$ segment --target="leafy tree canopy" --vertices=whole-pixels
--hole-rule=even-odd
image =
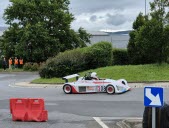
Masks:
[[[68,5],[70,4],[70,0],[10,0],[11,3],[12,4],[5,9],[4,18],[9,26],[8,30],[4,32],[2,41],[1,42],[1,47],[4,53],[8,57],[15,56],[22,57],[29,61],[39,62],[44,61],[48,58],[54,56],[60,52],[70,49],[87,46],[85,45],[91,41],[89,41],[90,35],[86,31],[79,27],[80,33],[76,32],[70,27],[71,23],[74,19],[73,15],[69,11]]]
[[[154,2],[150,3],[151,11],[149,15],[145,16],[144,17],[142,13],[140,13],[133,24],[133,29],[134,29],[130,34],[130,38],[128,46],[128,53],[130,61],[130,63],[135,64],[155,63],[158,62],[158,63],[165,62],[167,61],[169,50],[169,42],[167,34],[169,33],[168,31],[169,21],[169,11],[168,13],[169,7],[169,1],[167,0],[154,0]]]

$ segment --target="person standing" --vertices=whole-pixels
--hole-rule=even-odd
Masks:
[[[24,67],[23,66],[23,59],[21,57],[19,60],[20,68]]]
[[[6,72],[6,67],[7,63],[5,57],[4,58],[2,64],[3,66],[3,68]]]
[[[17,57],[15,57],[14,64],[15,68],[18,68],[18,61]]]
[[[9,68],[11,71],[12,67],[12,59],[11,57],[8,61],[9,65]]]

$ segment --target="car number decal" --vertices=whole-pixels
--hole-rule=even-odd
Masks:
[[[105,92],[106,88],[106,86],[98,86],[98,92]]]

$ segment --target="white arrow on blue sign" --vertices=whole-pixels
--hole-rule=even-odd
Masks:
[[[163,106],[163,88],[157,87],[145,87],[144,90],[144,105],[147,107],[159,107]]]

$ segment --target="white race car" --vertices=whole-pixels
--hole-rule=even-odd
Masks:
[[[63,90],[66,94],[77,93],[90,93],[101,92],[105,92],[109,94],[119,93],[123,93],[129,91],[131,89],[128,85],[127,81],[124,79],[115,80],[109,79],[94,79],[91,77],[93,73],[89,72],[84,77],[80,77],[80,79],[78,74],[75,74],[63,77],[64,80],[66,80],[66,82],[63,86]],[[68,79],[73,78],[75,76],[77,81],[73,82],[68,82]],[[94,74],[96,74],[95,71]]]

